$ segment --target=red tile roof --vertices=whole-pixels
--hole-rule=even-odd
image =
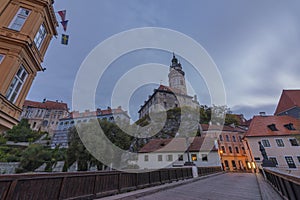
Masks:
[[[204,124],[200,124],[200,125],[202,129],[202,131],[208,131],[208,129],[211,131],[215,130],[220,131],[220,130],[224,131],[237,132],[245,132],[245,130],[238,127],[235,127],[226,125],[222,126],[214,125]]]
[[[182,93],[181,90],[180,90],[176,88],[172,88],[164,85],[160,85],[157,90],[159,90],[171,92],[177,94],[181,94]]]
[[[77,111],[75,111],[71,112],[70,117],[67,118],[73,118],[88,117],[104,115],[116,114],[120,114],[122,113],[128,116],[126,111],[124,111],[121,107],[117,107],[119,108],[113,109],[109,108],[104,110],[100,109],[95,110],[97,111],[92,111],[86,110],[85,112],[81,112],[81,113]]]
[[[276,115],[294,107],[300,107],[300,90],[283,90],[278,104],[276,110],[274,114]]]
[[[139,152],[140,153],[161,152],[185,152],[186,150],[186,138],[172,138],[170,139],[153,139],[148,142]],[[204,137],[193,137],[189,138],[189,140],[190,144],[191,143],[189,147],[189,151],[194,152],[199,152],[204,140]],[[217,150],[214,146],[212,150],[213,151],[217,151]],[[204,149],[209,151],[210,149],[206,148],[208,149]]]
[[[245,135],[245,137],[253,137],[258,136],[256,137],[269,136],[282,136],[287,135],[300,134],[299,129],[300,131],[300,120],[294,118],[289,116],[255,116],[252,120],[249,128]],[[285,127],[284,126],[284,125],[292,123],[294,127],[297,130],[290,130]],[[275,125],[278,130],[279,131],[272,131],[269,127],[268,129],[268,125],[273,125],[271,124],[275,124]]]
[[[50,101],[48,100],[44,102],[38,102],[27,100],[25,100],[23,107],[28,107],[44,109],[55,110],[66,110],[67,112],[68,108],[68,107],[66,103],[58,102],[54,101]]]

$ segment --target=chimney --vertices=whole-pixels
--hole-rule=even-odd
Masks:
[[[259,115],[262,116],[266,116],[266,113],[264,112],[259,112]]]

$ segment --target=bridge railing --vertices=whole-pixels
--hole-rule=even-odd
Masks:
[[[222,171],[222,168],[220,167],[198,167],[198,176],[209,175],[207,174],[217,173]]]
[[[7,175],[0,175],[0,199],[5,199],[9,200],[18,199],[47,199],[51,200],[56,199],[65,199],[72,198],[89,199],[97,197],[101,197],[124,192],[133,190],[185,179],[192,178],[192,169],[188,167],[186,168],[179,168],[161,169],[156,171],[152,171],[137,173],[128,173],[116,171],[106,172],[87,172],[65,173],[29,174]]]
[[[264,172],[268,181],[280,192],[280,194],[287,198],[291,200],[296,200],[300,199],[300,178],[286,174],[275,171],[268,169],[264,169]]]

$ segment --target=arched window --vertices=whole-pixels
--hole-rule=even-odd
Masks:
[[[236,142],[236,137],[234,136],[232,136],[233,142]]]
[[[230,136],[226,135],[226,141],[229,142],[229,137]]]

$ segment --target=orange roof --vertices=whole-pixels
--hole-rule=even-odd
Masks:
[[[254,116],[252,120],[249,128],[245,135],[245,137],[253,137],[258,136],[256,137],[271,136],[282,136],[287,135],[300,134],[299,129],[300,131],[300,122],[299,120],[289,116]],[[296,130],[290,130],[284,126],[291,123],[292,124]],[[272,131],[268,126],[274,124],[276,127],[277,131]]]
[[[221,126],[217,125],[201,124],[200,125],[203,131],[208,131],[208,130],[212,131],[214,130],[218,131],[222,130],[223,131],[238,132],[245,132],[245,130],[238,127],[229,126],[227,125]]]
[[[274,114],[276,115],[290,109],[294,107],[300,107],[300,90],[283,90],[278,104],[276,110]]]
[[[91,111],[87,110],[84,112],[75,111],[71,112],[70,117],[67,118],[76,118],[85,117],[100,116],[114,114],[120,114],[122,113],[128,116],[126,111],[124,111],[121,107],[117,107],[119,108],[113,109],[109,108],[105,110],[99,109],[98,109],[95,111]]]
[[[170,92],[177,94],[181,94],[182,93],[181,90],[180,90],[176,88],[172,88],[167,86],[161,85],[160,85],[157,90],[160,90]]]
[[[28,107],[44,109],[55,110],[66,110],[67,112],[68,108],[68,107],[66,103],[58,102],[54,101],[50,101],[48,100],[44,102],[38,102],[27,100],[25,100],[23,107]]]
[[[140,153],[161,152],[185,152],[187,149],[186,142],[186,138],[173,138],[169,139],[153,139],[148,142],[139,152]],[[204,137],[191,137],[190,136],[189,141],[191,143],[189,147],[189,151],[194,152],[198,152],[200,149],[204,140]],[[214,146],[212,150],[213,151],[217,151],[217,150]],[[209,149],[208,149],[206,150],[211,150]]]

